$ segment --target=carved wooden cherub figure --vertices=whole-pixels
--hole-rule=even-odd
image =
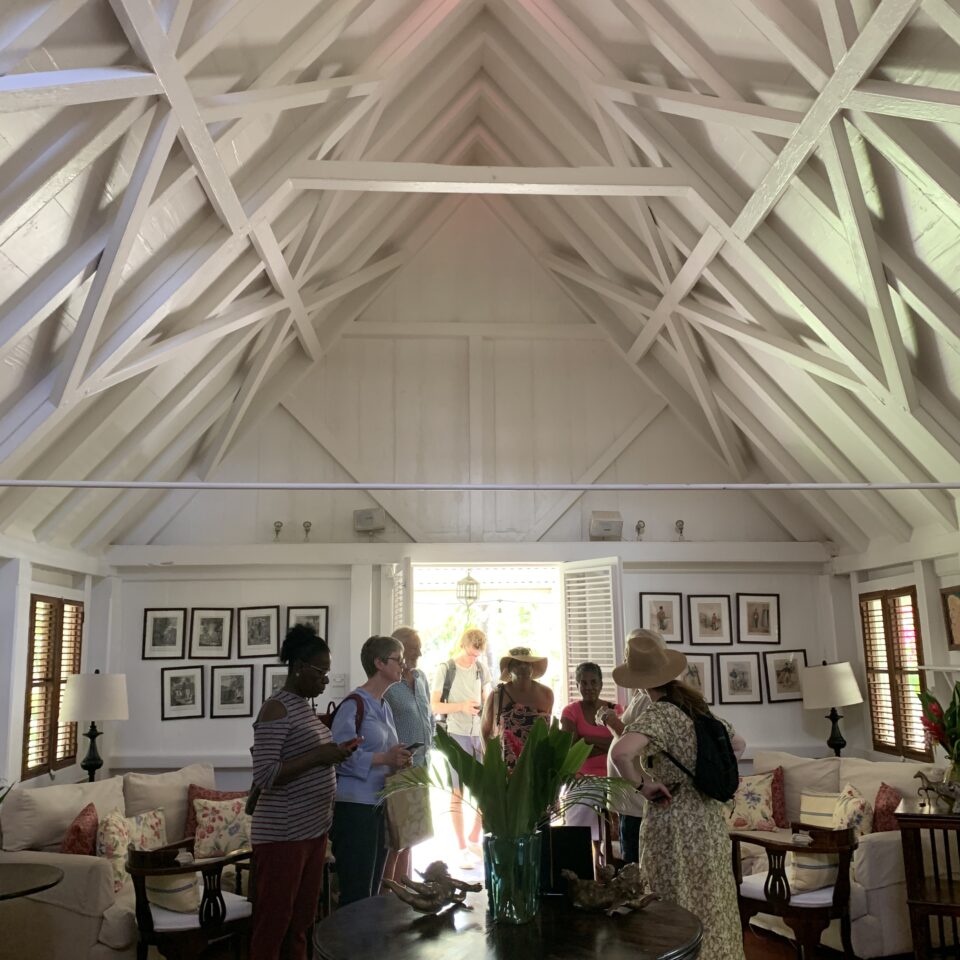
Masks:
[[[653,900],[659,899],[656,895],[647,891],[637,863],[629,863],[618,872],[608,864],[598,870],[598,880],[582,880],[571,870],[561,870],[561,876],[568,881],[568,893],[575,907],[592,910],[604,909],[608,915],[642,909]]]
[[[451,877],[445,863],[441,861],[435,861],[420,873],[423,883],[404,877],[398,882],[384,879],[383,884],[416,910],[426,913],[436,913],[446,905],[463,903],[467,892],[476,892],[482,890],[482,884],[463,881]]]

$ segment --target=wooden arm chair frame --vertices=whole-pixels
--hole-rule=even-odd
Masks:
[[[733,868],[738,894],[738,904],[742,926],[745,931],[751,918],[760,913],[773,915],[782,919],[794,932],[798,960],[813,958],[823,932],[833,919],[840,919],[841,937],[845,958],[855,960],[851,937],[850,896],[850,868],[854,850],[859,846],[855,828],[830,830],[795,822],[790,825],[793,832],[804,831],[811,835],[813,843],[800,844],[771,837],[760,837],[755,833],[731,832]],[[838,873],[831,902],[824,906],[799,906],[791,903],[792,894],[786,872],[786,853],[792,852],[838,855]],[[768,869],[764,887],[765,900],[743,896],[740,891],[743,879],[740,852],[741,841],[763,847],[767,855]]]
[[[240,887],[240,870],[246,867],[252,853],[248,850],[211,858],[205,858],[183,864],[177,863],[176,858],[181,849],[193,854],[194,838],[189,838],[154,850],[140,851],[128,846],[126,868],[132,879],[135,892],[135,907],[138,930],[137,960],[147,960],[149,946],[154,945],[163,956],[178,960],[197,957],[214,942],[234,938],[235,957],[241,956],[241,945],[247,942],[252,928],[252,915],[226,920],[226,907],[221,888],[222,871],[227,865],[236,864],[238,869],[237,886]],[[169,931],[155,931],[151,906],[146,893],[146,878],[196,874],[202,874],[203,890],[197,914],[197,925],[183,930]]]

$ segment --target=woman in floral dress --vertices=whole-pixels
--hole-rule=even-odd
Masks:
[[[674,679],[686,669],[686,656],[662,646],[653,633],[646,632],[629,640],[627,661],[612,672],[619,686],[646,690],[653,701],[636,721],[630,724],[612,749],[611,758],[620,775],[636,783],[649,802],[640,833],[641,868],[653,891],[695,913],[704,929],[700,960],[744,960],[744,951],[724,805],[700,793],[687,775],[668,759],[666,750],[691,771],[695,768],[697,747],[692,715],[710,711],[699,693]],[[746,744],[729,726],[734,751],[739,755]],[[640,758],[645,772],[639,775],[636,757]]]

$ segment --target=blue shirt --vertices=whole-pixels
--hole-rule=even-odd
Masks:
[[[382,700],[377,700],[364,690],[358,688],[351,692],[364,700],[364,714],[359,733],[364,739],[352,756],[337,767],[337,801],[376,805],[379,801],[389,769],[385,764],[373,765],[373,755],[387,751],[399,742],[392,712],[389,704]],[[351,740],[357,735],[356,717],[358,705],[352,700],[344,700],[335,713],[331,734],[334,742],[339,743]]]
[[[425,674],[418,669],[411,672],[414,680],[413,689],[403,680],[389,687],[384,696],[391,708],[400,742],[406,745],[419,742],[425,745],[414,752],[413,766],[424,766],[427,762],[427,752],[432,742],[434,730],[434,721],[430,703],[430,690]]]

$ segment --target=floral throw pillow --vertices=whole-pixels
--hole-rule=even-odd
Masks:
[[[858,835],[864,835],[872,832],[873,812],[871,805],[854,786],[848,783],[844,786],[836,803],[833,816],[833,828],[840,829],[855,827]]]
[[[773,799],[773,772],[740,777],[740,782],[733,801],[734,805],[729,818],[730,829],[749,830],[774,831],[777,827],[774,816]]]
[[[900,791],[886,783],[882,782],[875,799],[874,806],[873,822],[872,826],[874,832],[891,832],[899,829],[893,813],[903,798]]]
[[[249,791],[220,791],[208,788],[195,784],[190,784],[188,788],[187,809],[184,834],[185,838],[195,837],[197,826],[197,818],[194,801],[198,799],[220,801],[241,798],[246,799]]]
[[[129,878],[126,869],[127,847],[132,843],[135,849],[146,850],[155,849],[166,844],[165,817],[162,808],[150,811],[127,818],[117,809],[100,822],[97,834],[97,856],[104,857],[110,862],[113,874],[115,893],[120,891]]]
[[[199,858],[222,856],[240,850],[250,848],[251,818],[245,812],[245,800],[241,798],[220,801],[199,799],[193,800],[197,824],[194,848],[194,857]]]
[[[97,811],[94,803],[89,803],[80,812],[70,825],[64,835],[59,852],[66,854],[95,856],[97,851],[97,838],[99,822]]]

